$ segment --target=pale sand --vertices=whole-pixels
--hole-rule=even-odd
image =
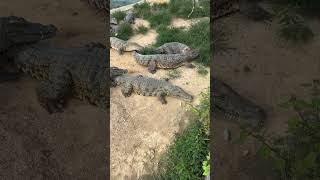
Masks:
[[[154,164],[156,164],[160,154],[164,152],[166,147],[172,141],[174,134],[183,128],[187,121],[185,103],[181,100],[169,97],[167,98],[168,104],[163,106],[156,97],[147,97],[136,95],[126,98],[121,93],[119,88],[113,88],[111,91],[111,110],[110,108],[111,117],[111,179],[136,179],[144,174],[150,173],[150,168],[154,168]],[[177,69],[181,72],[181,78],[169,81],[181,87],[191,94],[195,96],[194,104],[199,101],[199,93],[209,87],[210,81],[210,74],[203,76],[199,75],[195,69],[183,67]],[[147,71],[147,67],[142,66],[136,63],[130,51],[120,56],[117,51],[110,49],[111,65],[128,69],[130,74],[140,74],[158,79],[166,76],[168,70],[158,70],[156,74],[152,74]],[[131,38],[129,41],[138,43],[145,46],[155,43],[157,34],[154,30],[150,30],[146,35],[137,35]],[[142,24],[149,26],[145,21],[138,19],[136,24]]]

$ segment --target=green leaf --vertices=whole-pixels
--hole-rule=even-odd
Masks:
[[[267,159],[268,158],[270,157],[271,153],[272,152],[268,146],[264,145],[263,145],[258,149],[257,154],[262,157]]]
[[[316,157],[317,159],[317,154],[314,152],[310,152],[304,159],[304,163],[303,163],[306,169],[307,168],[311,168],[315,165]]]
[[[288,124],[289,129],[296,128],[302,121],[301,117],[299,116],[294,116],[290,118],[289,117]]]

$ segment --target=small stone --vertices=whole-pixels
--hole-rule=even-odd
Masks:
[[[243,152],[243,156],[247,156],[249,154],[249,150],[244,150]]]
[[[225,129],[224,132],[224,138],[226,141],[230,141],[231,139],[231,133],[229,129]]]

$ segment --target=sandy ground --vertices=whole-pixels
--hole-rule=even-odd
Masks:
[[[119,88],[113,88],[111,91],[111,107],[110,111],[111,123],[111,178],[116,180],[119,179],[135,179],[149,173],[155,168],[159,157],[165,150],[166,146],[172,141],[174,134],[183,128],[187,122],[186,107],[185,103],[178,99],[167,97],[168,104],[163,106],[156,97],[147,97],[136,95],[126,98],[121,93]],[[199,93],[209,87],[209,79],[210,75],[202,76],[197,73],[195,69],[182,67],[177,69],[181,72],[181,77],[170,81],[174,84],[180,86],[188,92],[196,97],[194,103],[199,102]],[[152,74],[147,71],[147,67],[142,66],[136,63],[130,51],[120,56],[117,51],[110,49],[111,65],[128,69],[130,74],[140,74],[158,79],[167,76],[167,70],[158,70],[156,74]],[[144,46],[150,45],[154,43],[158,33],[151,29],[146,35],[137,35],[131,38],[129,41],[138,43]],[[135,25],[143,24],[148,27],[148,22],[138,19]],[[176,20],[175,24],[181,25]]]
[[[106,179],[106,137],[106,112],[98,108],[77,100],[71,100],[68,107],[65,112],[53,115],[49,115],[41,108],[37,102],[35,94],[35,88],[38,82],[27,77],[22,77],[20,81],[3,83],[0,84],[0,175],[0,179],[20,180],[27,179]],[[98,41],[103,42],[105,27],[104,18],[100,15],[96,15],[96,11],[88,7],[86,3],[76,0],[58,0],[54,1],[46,0],[31,0],[27,2],[23,2],[20,0],[0,1],[0,16],[7,16],[12,15],[21,16],[32,21],[47,24],[53,24],[57,26],[59,30],[58,36],[49,41],[57,45],[66,47],[73,46],[77,46],[92,41]]]
[[[311,91],[311,87],[306,87],[302,84],[312,84],[312,80],[318,80],[320,76],[319,48],[320,46],[319,36],[320,24],[318,20],[310,20],[309,23],[315,34],[315,38],[312,42],[301,45],[288,43],[281,40],[276,36],[277,23],[269,25],[262,23],[258,23],[250,21],[237,14],[217,21],[217,25],[229,32],[230,46],[237,49],[231,51],[226,55],[219,55],[214,58],[212,69],[213,75],[219,77],[241,94],[255,102],[261,106],[266,110],[268,116],[265,128],[270,135],[276,135],[283,134],[286,128],[286,122],[293,113],[278,106],[292,95],[295,95],[301,98],[306,98],[310,97]],[[223,137],[223,131],[227,128],[231,130],[233,139],[237,138],[239,134],[239,130],[235,124],[227,122],[222,118],[220,114],[216,114],[213,130],[215,134],[213,141],[216,152],[216,158],[215,167],[216,179],[224,179],[229,180],[238,179],[243,180],[254,179],[273,179],[270,167],[266,162],[259,162],[255,156],[255,150],[257,145],[254,141],[250,140],[245,144],[241,145],[225,141]],[[252,72],[244,72],[244,66],[249,66]],[[244,155],[246,150],[249,150],[249,155]]]

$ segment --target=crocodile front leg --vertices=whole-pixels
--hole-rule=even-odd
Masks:
[[[121,90],[122,94],[126,97],[132,96],[131,95],[133,90],[133,86],[129,83],[128,83],[124,84],[124,85]]]
[[[37,94],[38,100],[41,106],[46,109],[48,113],[53,114],[51,113],[62,112],[64,107],[65,107],[66,102],[66,98],[69,93],[71,90],[71,78],[68,72],[61,67],[52,67],[49,73],[49,79],[45,81],[42,81],[37,89]]]
[[[153,74],[156,73],[156,62],[151,60],[148,65],[148,71]]]
[[[162,104],[167,104],[167,102],[165,98],[165,94],[160,94],[158,97],[158,98]]]

